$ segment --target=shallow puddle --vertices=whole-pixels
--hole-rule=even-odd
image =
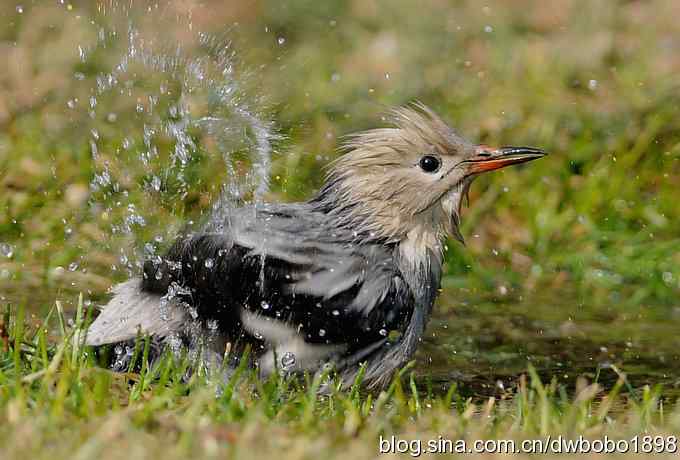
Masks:
[[[509,303],[455,299],[452,293],[445,293],[439,302],[418,355],[418,373],[424,381],[431,379],[433,391],[443,391],[453,382],[457,382],[463,394],[496,395],[516,386],[519,376],[527,372],[529,365],[533,366],[545,383],[555,379],[569,387],[573,387],[578,377],[584,377],[590,382],[597,381],[609,389],[623,373],[632,388],[639,389],[645,385],[662,385],[664,395],[680,394],[680,336],[678,329],[679,309],[663,305],[618,308],[614,306],[590,306],[581,299],[571,298],[563,293]]]

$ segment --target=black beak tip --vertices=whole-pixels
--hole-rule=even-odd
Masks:
[[[547,155],[548,153],[541,149],[533,147],[525,147],[507,146],[499,149],[503,156],[524,156],[528,158],[537,159]]]

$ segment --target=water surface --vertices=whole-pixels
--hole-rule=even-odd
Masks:
[[[439,385],[457,381],[466,392],[495,395],[517,384],[518,378],[531,364],[546,382],[554,379],[572,388],[578,377],[585,377],[589,382],[598,381],[607,389],[623,374],[634,389],[646,385],[662,385],[666,393],[680,393],[680,339],[677,322],[680,317],[680,309],[664,305],[625,307],[595,305],[578,296],[563,292],[545,293],[507,302],[496,302],[485,299],[457,299],[455,291],[444,291],[418,354],[419,374],[428,376]]]

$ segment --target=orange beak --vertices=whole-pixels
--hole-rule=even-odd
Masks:
[[[494,148],[483,145],[477,147],[475,155],[467,160],[468,167],[471,174],[475,174],[494,170],[508,166],[522,163],[534,160],[542,157],[546,155],[544,151],[536,148],[528,147],[508,147]]]

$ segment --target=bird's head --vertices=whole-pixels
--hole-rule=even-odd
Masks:
[[[457,134],[431,110],[421,103],[392,110],[391,115],[393,127],[371,130],[350,136],[345,144],[345,153],[332,164],[324,187],[313,202],[322,205],[326,212],[360,235],[369,235],[385,241],[398,242],[416,236],[433,241],[448,233],[462,240],[459,229],[461,204],[473,179],[481,173],[543,157],[545,153],[539,149],[526,147],[511,147],[493,148],[472,143]]]

